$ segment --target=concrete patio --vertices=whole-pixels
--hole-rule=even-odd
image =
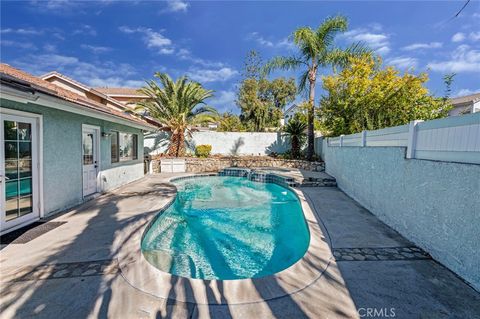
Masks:
[[[152,217],[175,195],[175,188],[166,182],[172,175],[160,174],[146,177],[84,204],[51,220],[66,223],[24,244],[10,244],[0,251],[1,278],[0,297],[2,318],[95,318],[100,317],[123,318],[329,318],[387,317],[404,318],[480,318],[480,294],[447,269],[431,259],[413,244],[388,227],[335,187],[309,187],[300,189],[310,203],[334,257],[325,256],[329,263],[322,275],[307,287],[295,293],[261,302],[237,304],[215,305],[179,302],[175,299],[179,290],[190,289],[176,282],[165,288],[168,298],[159,298],[145,293],[130,285],[125,279],[118,266],[119,251],[128,240],[132,230],[141,231]],[[206,284],[205,289],[213,288]]]

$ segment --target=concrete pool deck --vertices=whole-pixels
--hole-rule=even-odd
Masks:
[[[370,312],[383,313],[383,317],[408,318],[480,318],[480,295],[447,269],[427,257],[415,255],[414,245],[385,225],[335,187],[301,188],[301,192],[311,201],[317,221],[323,227],[334,256],[323,274],[307,287],[295,293],[265,301],[242,304],[231,304],[218,285],[214,288],[221,293],[217,296],[223,305],[211,305],[176,300],[179,293],[192,288],[175,278],[164,288],[167,298],[160,298],[135,288],[126,281],[118,265],[120,252],[133,235],[145,227],[148,222],[175,194],[175,188],[166,181],[174,175],[161,174],[148,176],[108,194],[99,197],[53,219],[56,223],[64,220],[66,223],[24,244],[11,244],[0,251],[1,280],[0,285],[1,318],[23,318],[33,316],[41,318],[64,317],[73,318],[100,317],[123,318],[252,318],[357,318]],[[211,281],[204,284],[205,291],[212,290]],[[261,296],[265,290],[258,287],[257,292]]]

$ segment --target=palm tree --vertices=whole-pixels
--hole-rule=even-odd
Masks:
[[[307,113],[308,133],[307,159],[311,160],[314,153],[314,110],[315,88],[317,73],[320,68],[324,68],[330,66],[346,66],[350,57],[368,52],[360,43],[356,43],[344,49],[335,46],[334,41],[336,33],[347,31],[348,22],[346,18],[342,16],[328,17],[315,31],[309,27],[302,27],[296,30],[293,34],[294,43],[298,48],[300,52],[299,56],[285,57],[275,57],[265,65],[264,71],[267,75],[275,69],[281,69],[288,70],[297,69],[301,67],[305,69],[299,79],[299,91],[305,91],[308,83],[309,108]]]
[[[186,77],[181,77],[174,82],[167,74],[158,72],[154,75],[160,82],[161,86],[154,80],[146,81],[146,86],[138,91],[149,97],[138,103],[134,111],[146,111],[148,115],[156,120],[162,125],[161,129],[171,133],[169,146],[167,152],[168,155],[177,157],[185,155],[185,135],[191,135],[191,125],[199,120],[204,121],[210,119],[213,121],[217,114],[216,110],[206,105],[205,100],[213,95],[213,91],[204,89],[201,84],[191,81]]]
[[[307,122],[301,121],[298,117],[294,117],[286,124],[284,128],[284,132],[290,137],[291,147],[291,153],[293,158],[299,158],[300,154],[300,149],[304,141],[306,136],[305,131],[307,128]]]

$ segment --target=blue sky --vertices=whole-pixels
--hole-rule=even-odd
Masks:
[[[245,56],[250,49],[257,49],[266,61],[274,55],[288,55],[296,52],[288,37],[296,27],[303,26],[317,27],[328,15],[342,14],[349,18],[349,31],[337,39],[338,45],[342,46],[355,41],[362,41],[378,52],[387,64],[392,64],[403,70],[412,67],[418,72],[429,70],[430,78],[428,86],[433,93],[441,95],[444,90],[442,78],[445,73],[457,72],[453,88],[454,96],[480,91],[480,2],[473,0],[457,18],[451,18],[463,5],[465,1],[420,2],[416,1],[294,2],[231,2],[137,1],[133,2],[117,1],[80,2],[64,1],[1,1],[1,61],[38,75],[54,70],[92,86],[116,86],[138,87],[156,71],[167,72],[175,77],[185,74],[216,91],[209,103],[223,111],[227,110],[239,113],[234,103],[236,88],[240,80]],[[298,76],[300,72],[281,72],[273,75]]]

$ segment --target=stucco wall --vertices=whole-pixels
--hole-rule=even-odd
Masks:
[[[382,220],[429,253],[437,260],[472,284],[478,291],[480,288],[480,165],[405,159],[405,147],[329,147],[324,143],[323,149],[326,165],[326,172],[335,177],[340,188]]]
[[[266,155],[273,152],[278,153],[283,153],[290,149],[290,144],[287,138],[280,133],[262,132],[225,132],[203,131],[193,132],[191,141],[189,142],[191,150],[195,149],[195,145],[207,144],[212,145],[212,154],[231,155]],[[168,139],[167,133],[156,133],[145,137],[145,146],[148,153],[153,154],[163,153],[166,150]]]
[[[111,163],[111,151],[110,138],[100,137],[101,160],[100,165],[100,183],[104,190],[108,190],[139,178],[143,176],[143,134],[141,130],[110,122],[62,111],[33,104],[23,104],[3,99],[0,102],[1,107],[39,114],[43,114],[43,176],[44,198],[44,208],[46,216],[83,202],[82,185],[82,124],[99,125],[102,133],[114,130],[138,134],[138,160],[116,163]]]

